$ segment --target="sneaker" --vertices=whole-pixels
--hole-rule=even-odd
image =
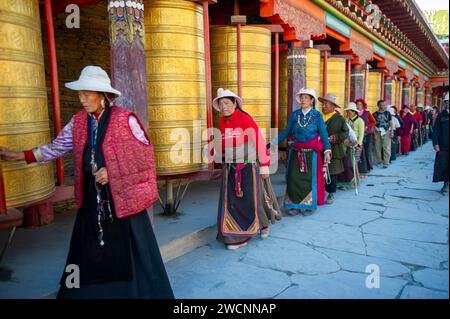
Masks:
[[[361,174],[360,179],[364,179],[368,177],[367,175],[362,175]]]
[[[260,236],[261,234],[261,239],[267,239],[269,237],[270,229],[271,228],[267,227],[262,229],[261,228]]]
[[[328,194],[327,199],[326,197],[326,202],[324,202],[328,205],[332,205],[334,202],[334,196],[332,194]]]
[[[384,164],[383,167],[384,169],[388,168],[388,165]]]
[[[442,188],[441,187],[441,192],[444,193],[449,191],[449,184],[448,182],[444,182],[444,184]]]
[[[244,242],[244,243],[236,245],[227,245],[227,249],[230,250],[236,250],[247,245],[247,242]]]

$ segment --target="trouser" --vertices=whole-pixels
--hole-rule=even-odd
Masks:
[[[380,132],[376,132],[375,135],[375,160],[376,164],[378,164],[382,163],[385,165],[389,165],[390,160],[391,156],[391,140],[390,135],[391,134],[387,133],[382,136],[381,136]]]
[[[337,175],[330,175],[331,179],[331,183],[325,185],[325,189],[327,193],[332,194],[336,193],[337,187]]]

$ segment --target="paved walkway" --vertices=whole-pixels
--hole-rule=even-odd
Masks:
[[[272,228],[271,235],[267,240],[256,239],[247,246],[236,251],[227,251],[221,244],[214,242],[170,262],[166,266],[176,297],[181,298],[448,298],[449,279],[448,260],[448,215],[449,211],[448,194],[443,195],[439,192],[441,184],[432,184],[434,156],[430,142],[420,150],[398,159],[387,169],[377,168],[363,183],[357,196],[353,190],[338,191],[334,206],[320,207],[313,216],[287,216]]]

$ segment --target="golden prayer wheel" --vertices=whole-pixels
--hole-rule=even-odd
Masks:
[[[403,97],[403,84],[401,80],[398,80],[394,82],[396,82],[397,96],[397,100],[396,105],[398,105],[399,109],[400,110],[403,105],[402,101]]]
[[[155,156],[158,175],[172,175],[190,173],[201,170],[204,166],[202,162],[202,149],[207,143],[206,136],[201,133],[206,129],[206,107],[205,64],[203,22],[203,11],[201,5],[186,0],[154,0],[145,2],[145,48],[147,60],[147,66],[149,133],[155,149]]]
[[[417,105],[424,106],[425,104],[425,96],[424,91],[425,90],[421,89],[417,91]]]
[[[343,58],[333,57],[329,57],[327,61],[327,93],[334,94],[337,96],[337,104],[341,106],[340,112],[342,112],[345,107],[346,89],[346,60]],[[323,75],[323,60],[322,58],[320,70]],[[318,96],[322,96],[322,92],[319,92]]]
[[[409,103],[410,105],[413,104],[415,105],[416,99],[415,100],[416,93],[415,95],[416,91],[416,88],[412,85],[410,85],[410,93],[409,98],[410,96]]]
[[[392,88],[391,89],[391,104],[397,106],[398,108],[397,99],[397,93],[396,95],[397,89],[397,82],[394,80],[392,80],[391,83]]]
[[[377,111],[378,110],[377,105],[378,100],[380,100],[381,96],[381,78],[382,74],[379,72],[369,72],[368,79],[367,101],[368,106],[368,110],[373,113]]]
[[[48,116],[47,95],[40,23],[39,6],[39,0],[16,0],[13,5],[11,1],[0,1],[0,59],[0,145],[18,151],[50,143],[50,133]],[[55,185],[52,162],[42,165],[33,164],[28,165],[24,162],[1,162],[4,180],[6,201],[8,207],[17,207],[27,205],[50,196],[54,191]]]
[[[270,135],[271,121],[271,32],[265,28],[249,26],[243,26],[241,29],[241,50],[242,72],[242,89],[243,109],[253,117],[263,133],[265,128],[265,134],[267,140]],[[212,77],[213,95],[220,87],[229,89],[238,94],[237,68],[237,36],[236,27],[224,26],[211,27],[211,57]],[[219,115],[216,111],[214,115],[216,128]]]
[[[317,96],[321,96],[322,92],[322,78],[323,72],[322,74],[320,65],[321,61],[321,54],[320,50],[315,49],[311,48],[306,48],[306,87],[309,89],[314,89]]]

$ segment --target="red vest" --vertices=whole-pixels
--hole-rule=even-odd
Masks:
[[[158,198],[156,171],[152,144],[147,145],[135,138],[129,126],[129,117],[135,114],[119,107],[112,106],[109,122],[102,145],[102,149],[108,176],[108,180],[117,217],[122,218],[136,214],[151,206]],[[75,114],[73,130],[73,140],[75,183],[75,194],[76,204],[79,209],[82,205],[83,197],[83,154],[88,138],[88,114],[84,109]],[[142,125],[136,115],[141,128]]]

